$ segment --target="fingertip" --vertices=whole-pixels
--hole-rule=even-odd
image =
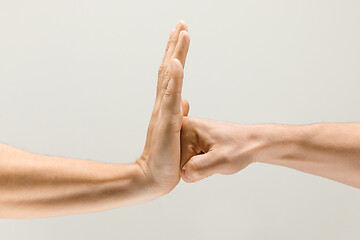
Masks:
[[[176,47],[173,53],[173,56],[171,57],[179,59],[183,66],[184,68],[187,55],[189,49],[190,41],[190,37],[188,32],[186,31],[181,31],[179,34]]]
[[[169,39],[171,39],[171,38],[174,34],[176,30],[177,29],[172,29],[170,32]]]
[[[190,38],[190,37],[189,33],[185,30],[182,30],[179,35],[179,39],[183,40],[187,42],[189,42]]]
[[[186,31],[181,31],[179,37],[178,42],[181,42],[182,43],[182,47],[185,51],[187,53],[189,48],[190,42],[190,36],[188,32]]]
[[[188,28],[186,23],[184,22],[186,21],[180,20],[177,22],[177,28],[186,30],[187,32],[188,30]]]
[[[182,179],[186,182],[188,183],[192,183],[193,182],[188,176],[186,173],[185,169],[182,169],[181,174]]]
[[[183,116],[188,116],[190,106],[188,101],[186,99],[182,99],[182,104]]]

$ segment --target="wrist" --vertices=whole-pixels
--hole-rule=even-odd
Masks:
[[[99,166],[97,173],[93,174],[93,178],[92,182],[97,186],[96,189],[100,192],[107,192],[120,202],[125,201],[120,205],[131,205],[138,204],[150,201],[160,196],[154,191],[154,190],[148,180],[144,174],[142,169],[139,164],[136,162],[131,164],[103,164],[101,168]]]
[[[272,139],[269,126],[265,125],[238,125],[236,133],[236,147],[237,151],[234,157],[240,162],[244,164],[248,165],[255,162],[260,162],[264,155],[266,150],[271,144],[271,139]]]
[[[299,148],[306,137],[306,126],[293,125],[271,124],[253,125],[252,135],[257,147],[254,153],[252,158],[252,162],[259,162],[276,164],[283,161],[287,159],[295,159]]]
[[[146,195],[148,196],[149,200],[152,200],[162,196],[168,193],[160,187],[161,186],[155,182],[153,175],[152,177],[152,173],[150,170],[149,166],[144,159],[140,158],[133,164],[136,166],[137,172],[136,177],[138,180],[139,184],[139,188],[142,188],[142,192]]]

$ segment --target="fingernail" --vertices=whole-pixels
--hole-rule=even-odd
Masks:
[[[192,183],[192,179],[189,177],[184,169],[182,169],[182,175],[187,181],[191,181]]]

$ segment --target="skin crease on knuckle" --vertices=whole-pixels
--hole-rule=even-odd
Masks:
[[[168,88],[169,82],[171,81],[170,76],[171,76],[169,72],[167,70],[165,73],[164,71],[163,79],[161,85],[161,93],[163,96]]]
[[[190,153],[194,153],[194,155],[199,154],[201,151],[201,147],[200,149],[198,137],[196,133],[187,127],[186,122],[185,124],[183,120],[181,131],[181,142],[182,148],[186,149],[187,153],[192,152]],[[187,162],[190,159],[186,159]]]
[[[195,149],[195,145],[190,143],[182,143],[182,144],[181,148],[186,150],[182,150],[182,155],[180,165],[181,169],[183,169],[185,165],[190,159],[192,157],[197,155],[198,153],[197,149]]]
[[[237,169],[236,164],[236,159],[230,156],[233,154],[234,150],[230,147],[224,147],[219,151],[218,152],[218,159],[217,157],[218,164],[218,168],[219,168],[217,172],[221,174],[227,175],[235,173],[239,171],[241,169]]]
[[[159,68],[158,72],[158,76],[160,79],[160,81],[163,76],[164,71],[165,73],[166,67],[165,65],[161,65]]]
[[[198,128],[196,122],[196,120],[192,118],[185,117],[183,120],[182,127],[182,137],[183,141],[189,144],[192,144],[194,148],[194,149],[198,149],[195,151],[199,152],[201,151],[200,142],[199,136],[200,136]]]
[[[185,170],[186,174],[191,180],[196,181],[202,178],[199,169],[196,164],[194,159],[191,159],[185,166]]]
[[[176,115],[174,118],[172,117],[171,116],[169,120],[160,122],[160,124],[159,124],[161,128],[166,130],[167,131],[175,132],[176,133],[180,133],[181,129],[181,123],[178,118]]]

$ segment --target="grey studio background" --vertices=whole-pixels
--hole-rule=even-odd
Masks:
[[[37,153],[117,163],[128,163],[136,160],[142,151],[155,94],[157,72],[170,31],[179,19],[187,21],[192,41],[186,66],[183,95],[191,104],[190,116],[250,124],[274,122],[278,123],[303,124],[318,122],[344,122],[360,120],[360,1],[292,1],[286,0],[252,1],[144,1],[124,0],[104,1],[0,0],[0,142]],[[181,183],[168,195],[147,204],[91,214],[32,220],[0,220],[0,239],[180,239],[360,239],[360,191],[354,188],[282,167],[260,164],[254,164],[238,174],[230,176],[216,176],[194,184]]]

